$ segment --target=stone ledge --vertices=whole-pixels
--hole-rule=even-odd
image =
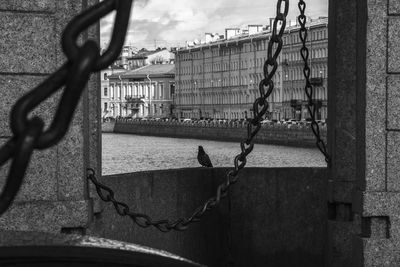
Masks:
[[[47,249],[62,255],[64,258],[68,257],[76,256],[82,259],[90,259],[94,254],[97,258],[103,258],[109,261],[110,259],[118,263],[122,260],[130,260],[129,264],[141,262],[149,264],[159,261],[167,266],[196,266],[200,267],[200,265],[181,257],[163,250],[158,250],[148,247],[140,245],[107,239],[88,236],[74,235],[56,234],[40,232],[22,231],[0,231],[0,264],[2,256],[6,256],[6,261],[16,257],[27,256],[31,259],[33,255],[40,259],[47,258],[53,258],[57,259],[57,255],[53,255],[53,253],[48,252],[44,246],[48,246]],[[18,250],[23,251],[24,255],[17,254]],[[88,253],[87,258],[85,253],[78,253],[83,250]],[[76,253],[73,255],[66,255],[71,251]],[[3,251],[10,252],[5,254],[1,253]],[[176,265],[171,264],[173,261]],[[31,251],[27,250],[31,247]]]

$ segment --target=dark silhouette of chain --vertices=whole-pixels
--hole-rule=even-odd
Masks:
[[[307,18],[305,14],[306,4],[303,0],[299,0],[298,6],[300,11],[300,15],[298,17],[298,21],[301,27],[299,33],[300,38],[302,42],[302,46],[300,50],[300,53],[304,63],[303,73],[306,80],[305,88],[305,92],[307,96],[308,100],[308,104],[307,108],[311,118],[311,128],[316,138],[316,145],[325,157],[325,160],[329,166],[331,160],[330,155],[328,154],[326,145],[323,140],[322,141],[318,123],[316,121],[316,113],[317,107],[313,100],[313,86],[310,81],[310,75],[311,71],[309,65],[308,66],[309,51],[306,45],[308,32],[306,26]]]
[[[273,24],[272,34],[268,46],[268,57],[264,64],[263,73],[264,71],[264,79],[260,81],[259,86],[260,97],[256,99],[253,105],[253,118],[247,126],[247,138],[240,143],[241,153],[236,156],[234,160],[234,168],[227,173],[225,182],[219,185],[216,192],[216,195],[207,200],[203,205],[199,207],[188,218],[180,218],[174,221],[164,220],[153,221],[150,217],[144,214],[131,212],[127,204],[116,200],[112,189],[102,184],[97,180],[93,169],[88,169],[88,174],[87,178],[92,181],[96,188],[98,195],[103,201],[112,202],[118,214],[122,216],[128,216],[138,225],[145,228],[151,226],[153,226],[163,232],[168,232],[172,230],[182,231],[187,229],[189,224],[194,222],[198,222],[205,212],[210,210],[219,204],[220,200],[226,197],[230,186],[237,182],[240,170],[244,168],[247,162],[246,157],[250,154],[254,147],[254,139],[261,127],[261,121],[268,109],[269,105],[267,99],[273,91],[274,87],[274,83],[272,79],[278,67],[277,59],[282,49],[283,43],[282,38],[286,25],[286,19],[289,7],[289,0],[278,0],[277,7],[276,17]]]
[[[132,0],[104,0],[81,13],[71,20],[63,32],[62,41],[62,47],[68,59],[66,63],[37,87],[19,99],[12,108],[10,125],[13,135],[0,149],[0,166],[12,158],[11,166],[0,197],[0,216],[8,209],[19,190],[34,149],[43,149],[51,147],[60,141],[66,133],[68,129],[77,105],[91,73],[105,68],[116,60],[123,46],[130,15]],[[79,47],[76,42],[78,36],[90,26],[114,10],[118,11],[110,44],[106,52],[101,55],[97,44],[93,41],[89,40]],[[28,118],[28,114],[37,106],[57,91],[64,86],[65,87],[55,115],[50,126],[44,130],[44,121],[38,117]]]

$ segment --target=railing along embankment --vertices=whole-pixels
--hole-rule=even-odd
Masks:
[[[116,121],[114,128],[115,133],[135,134],[140,135],[185,138],[190,138],[210,140],[233,141],[242,141],[247,134],[247,124],[245,123],[194,123],[175,122],[153,121],[139,121],[125,120],[121,119]],[[281,145],[303,147],[315,147],[316,140],[309,126],[293,125],[282,125],[276,124],[270,125],[264,124],[255,138],[255,143]],[[326,141],[326,126],[320,127],[322,139]]]

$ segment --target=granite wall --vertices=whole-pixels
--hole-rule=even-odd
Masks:
[[[294,266],[321,267],[324,263],[324,256],[327,208],[326,210],[326,194],[327,170],[323,168],[245,168],[240,175],[238,183],[232,186],[229,198],[222,201],[219,207],[205,214],[200,223],[194,223],[184,232],[163,233],[152,227],[144,229],[134,224],[129,217],[119,217],[111,203],[104,203],[101,211],[95,214],[95,222],[89,234],[135,243],[169,251],[200,263],[211,267],[230,266],[256,267],[273,266]],[[228,169],[222,168],[193,168],[187,169],[168,170],[122,174],[102,177],[101,181],[115,191],[115,199],[127,203],[133,212],[145,213],[156,220],[163,219],[173,220],[183,216],[187,217],[206,200],[215,195],[217,186],[222,182]]]
[[[91,78],[76,111],[67,135],[54,147],[41,151],[34,152],[22,187],[10,209],[0,217],[0,229],[57,232],[83,228],[91,222],[92,206],[88,196],[86,180],[86,167],[91,167],[100,171],[100,159],[99,155],[100,147],[99,100],[99,77],[96,73]],[[62,31],[71,19],[88,6],[94,4],[98,0],[62,0],[54,1],[50,0],[16,1],[5,0],[0,2],[0,30],[2,34],[2,45],[0,51],[0,82],[2,86],[0,90],[3,102],[0,108],[0,144],[4,144],[12,135],[9,126],[9,116],[11,108],[17,99],[43,81],[65,62],[60,43]],[[43,118],[48,126],[54,116],[61,92],[58,92],[36,108],[33,113]],[[99,39],[99,24],[82,34],[80,42],[90,38]],[[0,169],[0,188],[3,186],[10,164],[9,162]]]
[[[358,131],[357,136],[359,157],[357,163],[357,190],[354,197],[354,211],[361,220],[361,232],[355,239],[355,254],[363,264],[358,266],[400,266],[400,183],[399,168],[400,152],[399,148],[400,142],[399,106],[400,100],[400,45],[400,2],[396,0],[369,0],[360,2],[361,8],[365,13],[360,20],[358,29],[365,38],[359,42],[360,47],[359,58],[364,59],[361,63],[366,68],[358,73],[360,81],[357,88],[359,97],[357,124]]]
[[[143,135],[169,137],[192,138],[198,139],[215,140],[239,142],[245,140],[247,136],[247,125],[242,125],[236,126],[224,124],[218,125],[187,124],[183,123],[157,122],[116,121],[114,128],[114,133],[127,133]],[[263,125],[255,139],[255,143],[281,145],[316,148],[316,140],[310,128],[296,126],[289,128],[283,125]],[[326,140],[326,127],[320,129],[322,139]],[[109,130],[109,125],[104,128]]]
[[[398,169],[400,136],[399,112],[400,64],[399,52],[400,32],[400,2],[395,0],[330,0],[329,71],[329,110],[328,139],[332,161],[329,178],[328,195],[329,206],[327,266],[400,266],[399,208],[400,190]]]

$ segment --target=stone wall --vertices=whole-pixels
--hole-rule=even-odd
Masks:
[[[227,261],[233,261],[236,267],[295,266],[320,267],[324,265],[324,251],[326,244],[325,236],[327,211],[326,206],[326,194],[327,170],[323,168],[246,168],[241,172],[239,181],[231,187],[230,200],[224,199],[219,207],[205,214],[200,223],[194,223],[184,232],[163,233],[152,227],[144,229],[134,224],[129,217],[119,217],[111,203],[103,203],[103,210],[95,214],[95,222],[89,234],[135,243],[169,251],[211,267],[230,266]],[[115,191],[115,198],[119,201],[126,202],[133,212],[144,213],[155,219],[173,219],[190,216],[194,210],[215,194],[217,186],[223,181],[227,168],[192,168],[186,169],[168,170],[122,174],[102,177],[101,181]]]
[[[101,131],[104,133],[112,133],[114,132],[115,122],[111,121],[112,122],[102,122],[101,127]]]
[[[59,232],[63,229],[79,229],[89,224],[91,216],[91,202],[88,198],[85,169],[89,166],[100,171],[100,143],[99,104],[100,98],[98,94],[99,77],[96,73],[91,78],[76,111],[67,134],[57,145],[45,150],[35,151],[32,156],[22,187],[10,209],[0,217],[0,229],[54,232]],[[13,104],[23,95],[38,85],[65,62],[60,42],[63,29],[72,18],[83,10],[97,2],[97,0],[52,0],[16,1],[7,0],[0,3],[0,30],[2,34],[2,47],[0,51],[0,75],[2,102],[0,109],[0,145],[4,144],[12,135],[9,126],[9,115]],[[62,89],[35,109],[32,114],[42,117],[48,126],[53,119]],[[90,38],[99,40],[99,26],[98,24],[81,35],[80,42]],[[0,169],[0,188],[3,187],[10,166],[10,161]]]
[[[358,106],[359,111],[357,120],[358,136],[358,147],[359,156],[357,164],[357,186],[353,204],[355,213],[361,220],[361,230],[359,235],[355,237],[356,253],[365,266],[400,266],[400,171],[399,167],[400,157],[400,114],[399,110],[400,96],[399,92],[400,84],[400,2],[396,0],[366,0],[360,8],[365,12],[364,18],[366,23],[360,24],[359,31],[365,36],[360,44],[360,57],[365,59],[363,72],[359,73],[360,82],[358,88],[358,92],[361,97]]]
[[[216,125],[191,124],[164,122],[146,122],[124,121],[117,121],[114,128],[114,133],[127,133],[143,135],[170,137],[190,138],[212,140],[232,141],[239,142],[245,140],[247,136],[247,125],[234,126],[226,124]],[[316,148],[316,140],[310,128],[294,126],[290,128],[286,126],[272,125],[264,125],[254,140],[257,143],[294,146]],[[326,140],[326,128],[321,128],[322,139]]]

